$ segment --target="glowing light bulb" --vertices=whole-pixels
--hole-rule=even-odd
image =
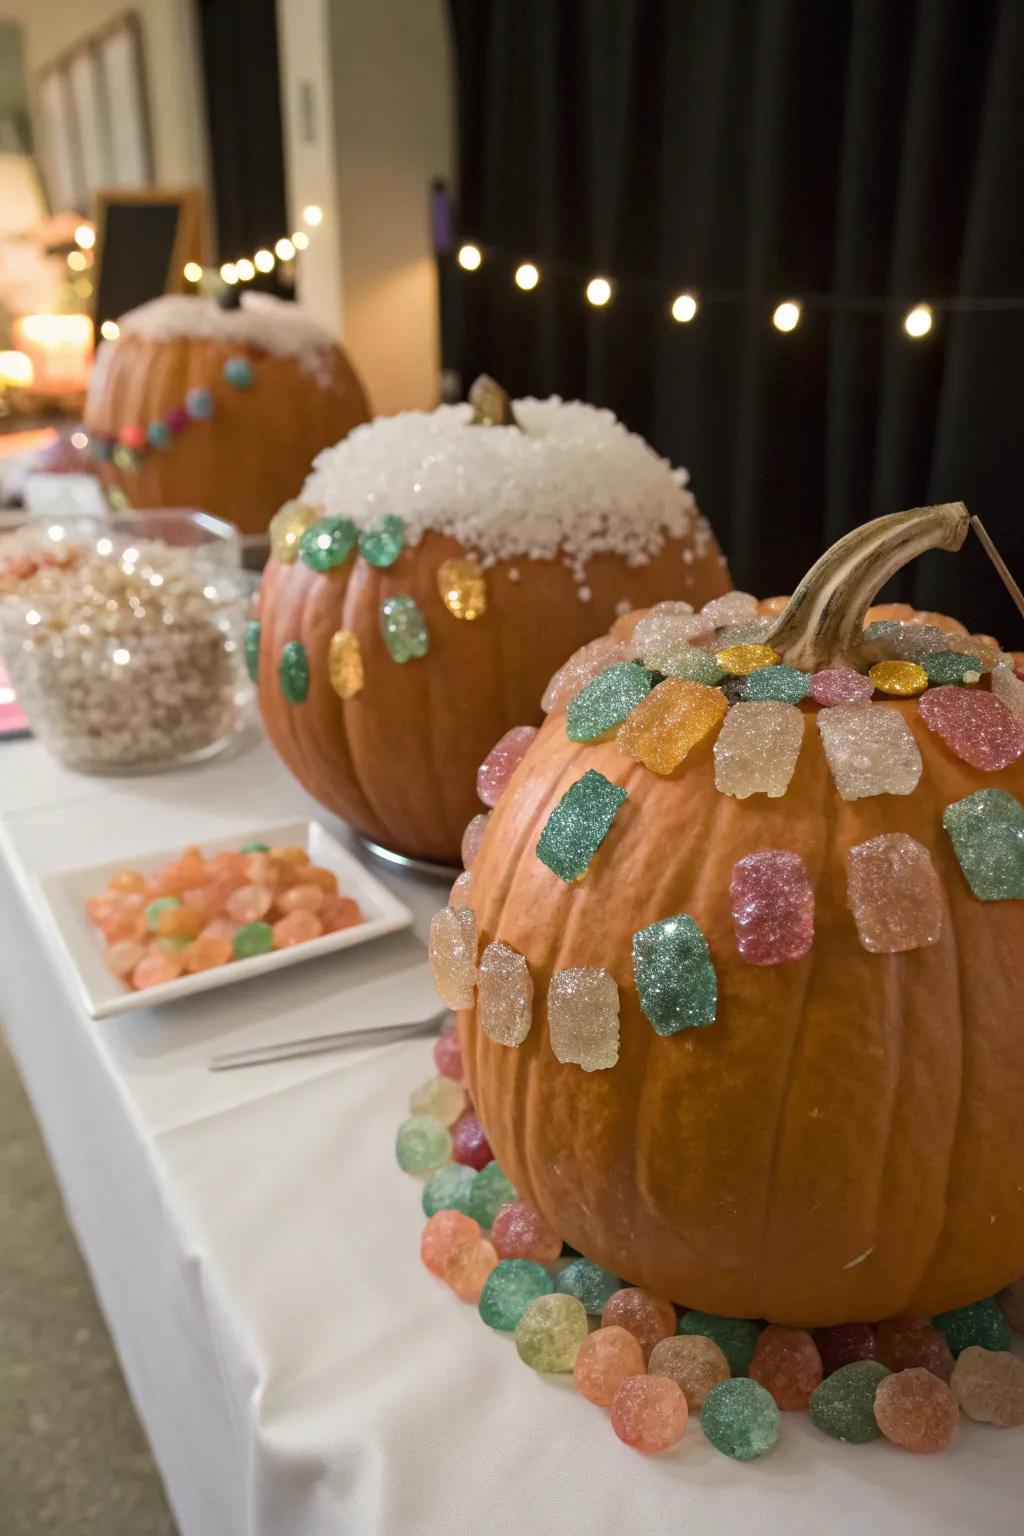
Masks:
[[[458,264],[465,270],[472,271],[478,270],[482,262],[482,253],[476,245],[466,243],[459,248],[457,255]]]
[[[219,274],[221,278],[226,284],[233,285],[238,281],[238,273],[235,263],[227,262],[222,265],[219,270]]]
[[[238,280],[244,282],[251,281],[255,276],[255,267],[252,261],[247,258],[242,258],[235,263]]]
[[[291,237],[291,241],[296,251],[303,251],[307,249],[309,244],[309,237],[302,230],[294,231]]]
[[[103,321],[100,327],[101,336],[106,340],[111,341],[118,339],[120,332],[117,322],[113,320],[108,319]]]
[[[602,307],[608,303],[612,296],[612,287],[609,281],[602,277],[595,277],[588,283],[585,291],[588,302],[595,307]]]
[[[273,270],[275,263],[275,258],[273,254],[270,250],[263,248],[256,252],[253,259],[257,271],[264,273],[268,273]]]
[[[799,325],[802,315],[802,307],[798,301],[788,300],[777,305],[772,317],[772,322],[776,329],[782,332],[791,332]]]
[[[302,219],[305,224],[312,228],[318,227],[322,223],[323,217],[323,211],[319,205],[311,204],[303,208],[302,213]]]
[[[83,431],[76,431],[71,434],[70,441],[72,445],[75,449],[80,451],[85,449],[88,445],[89,441],[88,435]]]
[[[74,237],[76,244],[83,250],[89,250],[94,247],[96,239],[95,230],[91,224],[84,223],[75,228]]]
[[[72,271],[79,272],[84,271],[88,265],[88,259],[85,253],[79,249],[75,249],[68,254],[67,259],[67,265]]]
[[[540,273],[534,264],[528,262],[520,265],[515,271],[515,281],[517,286],[524,291],[529,291],[536,288],[540,279]]]
[[[201,279],[203,275],[203,268],[198,262],[190,261],[185,264],[183,271],[183,275],[186,281],[190,283],[198,283]]]
[[[286,237],[282,237],[276,243],[274,249],[277,257],[282,261],[288,261],[294,258],[296,248],[293,242]]]
[[[931,306],[922,303],[911,309],[904,318],[903,327],[908,336],[918,339],[928,334],[932,330],[934,318]]]
[[[697,313],[698,305],[696,298],[691,293],[681,293],[674,300],[671,306],[671,314],[673,319],[680,323],[688,323],[694,319]]]

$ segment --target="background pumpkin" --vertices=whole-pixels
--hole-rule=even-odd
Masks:
[[[662,779],[620,753],[615,741],[584,747],[567,740],[564,709],[553,712],[495,809],[471,872],[470,895],[482,946],[499,938],[527,958],[535,987],[532,1027],[521,1047],[505,1048],[482,1035],[473,1009],[460,1014],[463,1057],[475,1106],[503,1170],[567,1242],[625,1279],[689,1307],[803,1327],[937,1312],[986,1296],[1024,1272],[1024,1039],[1019,1028],[1024,902],[975,899],[941,825],[944,807],[981,787],[1002,787],[1024,800],[1024,757],[999,772],[979,773],[948,750],[907,700],[884,705],[903,714],[919,746],[925,770],[913,794],[842,801],[834,787],[817,732],[808,722],[794,779],[782,799],[726,797],[715,788],[711,737],[695,748],[673,776]],[[861,947],[847,901],[846,854],[851,846],[892,830],[907,832],[929,850],[944,892],[943,928],[938,944],[899,955],[871,954]],[[791,849],[804,857],[815,892],[815,940],[805,960],[774,966],[751,966],[738,957],[729,904],[729,878],[736,859],[765,848]],[[661,1039],[640,1010],[629,955],[634,931],[680,911],[692,915],[707,938],[718,974],[719,1003],[715,1024]],[[616,1068],[588,1073],[556,1061],[549,1043],[544,1000],[553,971],[579,965],[608,968],[619,986],[621,1051]],[[565,885],[533,855],[539,833],[565,789],[591,767],[625,788],[629,796],[582,884]],[[834,602],[808,631],[800,588],[772,643],[802,665],[821,666],[851,650],[850,618],[859,630],[867,600],[901,558],[874,559],[850,582],[839,634]]]
[[[170,439],[164,447],[145,446],[135,468],[122,467],[105,457],[96,467],[106,486],[119,486],[131,505],[197,507],[232,522],[248,534],[262,534],[281,502],[296,492],[314,455],[368,418],[369,410],[363,387],[348,360],[330,336],[292,304],[263,295],[246,294],[242,308],[222,310],[211,300],[190,295],[160,298],[120,318],[120,339],[100,345],[85,405],[85,424],[94,446],[126,434],[130,443],[156,423],[169,427]],[[210,419],[193,420],[179,432],[170,427],[192,390],[206,390],[213,399]],[[252,382],[239,388],[225,377],[225,365],[236,360],[248,365]]]

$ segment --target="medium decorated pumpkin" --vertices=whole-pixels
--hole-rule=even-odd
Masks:
[[[234,523],[246,534],[263,534],[275,509],[299,486],[313,456],[369,417],[366,395],[351,365],[329,334],[293,303],[251,292],[230,308],[200,296],[164,296],[121,316],[118,339],[100,344],[84,409],[91,450],[106,486],[119,488],[132,506],[194,506]]]
[[[697,512],[685,479],[606,411],[554,399],[511,402],[485,380],[466,404],[378,419],[319,457],[300,497],[276,516],[251,642],[264,722],[277,751],[310,793],[372,841],[407,856],[456,863],[464,828],[475,807],[477,767],[489,747],[511,727],[539,723],[543,685],[565,655],[606,632],[616,615],[680,592],[698,604],[727,589],[727,570],[708,526]]]
[[[1024,1031],[1024,683],[995,644],[908,608],[868,611],[873,595],[898,566],[925,547],[960,548],[969,520],[960,504],[907,512],[855,529],[816,565],[790,601],[745,608],[736,594],[715,606],[726,633],[668,604],[618,622],[621,657],[596,674],[578,657],[556,679],[547,720],[469,843],[470,865],[432,926],[431,955],[443,999],[459,1011],[463,1060],[477,1113],[504,1173],[567,1242],[626,1282],[699,1311],[805,1327],[939,1313],[986,1297],[1024,1273]]]

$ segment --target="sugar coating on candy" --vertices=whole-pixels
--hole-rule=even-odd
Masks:
[[[586,1311],[580,1302],[568,1295],[557,1293],[538,1297],[527,1306],[515,1330],[516,1349],[521,1359],[534,1370],[550,1373],[567,1373],[573,1370],[579,1351],[589,1331]]]
[[[896,707],[880,703],[832,707],[819,712],[817,722],[827,760],[837,791],[843,799],[850,801],[882,794],[907,795],[915,789],[920,779],[923,767],[919,749],[908,725]]]
[[[888,1369],[878,1361],[861,1359],[841,1367],[827,1376],[811,1395],[809,1409],[812,1422],[825,1433],[836,1439],[850,1443],[867,1443],[881,1436],[874,1412],[875,1396],[880,1383],[891,1375]]]
[[[232,943],[235,959],[243,959],[270,952],[274,946],[273,928],[270,924],[260,921],[254,921],[241,925],[233,935]]]
[[[471,1213],[481,1226],[489,1228],[502,1207],[517,1200],[518,1194],[511,1182],[506,1178],[497,1162],[492,1159],[480,1172],[474,1183],[470,1203]]]
[[[578,1065],[585,1071],[605,1070],[615,1066],[619,1053],[619,1005],[618,988],[610,973],[601,968],[572,967],[554,973],[549,984],[547,999],[549,1039],[553,1054],[560,1063]]]
[[[430,639],[425,619],[415,600],[404,594],[396,594],[385,599],[380,605],[379,620],[382,637],[393,660],[400,664],[425,657],[430,649]]]
[[[395,562],[404,547],[404,525],[402,519],[393,513],[387,513],[360,528],[358,535],[359,554],[371,565],[378,568],[387,568]]]
[[[951,1387],[961,1409],[973,1420],[1003,1427],[1015,1427],[1024,1424],[1024,1362],[1006,1350],[990,1349],[971,1345],[961,1352],[952,1371]]]
[[[645,1367],[643,1350],[634,1335],[622,1327],[614,1325],[600,1328],[589,1334],[580,1347],[573,1370],[575,1385],[584,1397],[599,1406],[609,1406],[621,1384],[628,1378],[642,1374]]]
[[[257,683],[259,674],[259,658],[261,626],[258,620],[252,619],[247,622],[244,637],[244,652],[247,670],[251,680]]]
[[[240,924],[255,922],[264,917],[274,903],[276,893],[272,888],[263,885],[248,883],[237,888],[228,895],[224,905],[224,910],[229,918]]]
[[[794,704],[777,701],[742,701],[736,703],[726,716],[714,746],[715,782],[718,792],[743,799],[757,792],[777,799],[786,793],[797,764],[805,727],[804,715]]]
[[[692,649],[695,641],[710,637],[712,630],[705,618],[691,614],[674,611],[678,605],[659,605],[639,620],[627,643],[630,656],[639,658],[647,667],[667,674],[673,671],[679,656]]]
[[[804,860],[794,852],[786,850],[766,850],[745,856],[734,865],[729,888],[730,906],[739,954],[748,964],[771,965],[802,959],[810,950],[814,936],[814,895]]]
[[[656,1297],[640,1287],[624,1287],[609,1297],[601,1315],[601,1327],[621,1326],[637,1338],[643,1350],[645,1360],[649,1358],[656,1344],[674,1335],[676,1328],[676,1313],[671,1303]]]
[[[403,1121],[398,1130],[396,1140],[396,1160],[403,1171],[415,1173],[432,1171],[449,1158],[451,1150],[451,1136],[448,1128],[433,1116],[425,1114],[414,1114]]]
[[[292,641],[285,644],[282,650],[279,662],[279,679],[282,693],[288,703],[297,704],[304,702],[308,694],[309,682],[309,665],[305,647],[301,642]]]
[[[725,672],[734,677],[745,677],[756,670],[776,664],[780,661],[779,655],[770,646],[748,643],[735,644],[716,651],[716,659]]]
[[[810,689],[810,678],[808,674],[785,664],[757,668],[743,679],[740,692],[741,699],[752,701],[775,701],[796,704],[808,696]]]
[[[472,876],[469,871],[464,870],[453,883],[449,896],[447,905],[452,908],[468,907],[471,902]]]
[[[919,1367],[948,1382],[953,1368],[953,1356],[944,1335],[925,1319],[906,1317],[900,1317],[880,1322],[876,1328],[878,1357],[893,1373]]]
[[[294,500],[285,502],[271,520],[268,531],[271,553],[281,564],[293,564],[298,556],[301,536],[316,520],[316,513],[311,509]]]
[[[478,1170],[486,1168],[493,1160],[493,1154],[476,1114],[472,1111],[466,1111],[452,1128],[452,1155],[454,1160]]]
[[[866,703],[872,698],[873,686],[865,676],[851,668],[840,667],[824,669],[812,675],[810,682],[811,697],[822,707]]]
[[[701,1410],[701,1426],[707,1440],[720,1452],[739,1461],[754,1460],[772,1450],[779,1438],[781,1421],[779,1409],[768,1391],[758,1383],[746,1377],[736,1377],[719,1383],[708,1392]]]
[[[943,825],[950,836],[961,869],[975,896],[986,901],[1024,898],[1024,807],[1008,792],[996,789],[978,790],[949,806],[943,812]]]
[[[498,1262],[492,1244],[484,1238],[478,1238],[458,1243],[453,1246],[444,1262],[443,1279],[461,1300],[474,1303],[478,1302],[484,1283]]]
[[[565,706],[594,678],[611,665],[627,661],[627,646],[623,640],[605,636],[588,643],[575,652],[550,679],[541,700],[541,708],[546,714]]]
[[[442,562],[438,568],[437,577],[438,591],[448,611],[454,618],[467,621],[474,621],[485,613],[487,605],[487,593],[485,573],[477,561],[471,559],[450,558]]]
[[[590,769],[568,789],[549,815],[536,848],[537,857],[563,881],[570,883],[583,877],[610,828],[617,812],[627,797],[627,792],[597,771]]]
[[[328,651],[328,675],[330,683],[336,694],[343,700],[353,697],[361,691],[366,680],[361,646],[354,632],[347,629],[338,629],[332,636]]]
[[[226,349],[253,348],[279,356],[294,358],[303,368],[315,372],[334,345],[332,335],[297,304],[260,292],[246,292],[237,308],[224,309],[213,299],[195,294],[165,295],[149,301],[119,316],[118,324],[122,335],[134,335],[160,341],[193,338],[215,341]]]
[[[585,1257],[574,1258],[555,1278],[555,1288],[560,1292],[574,1296],[581,1301],[589,1315],[600,1316],[610,1297],[622,1287],[621,1279]]]
[[[944,1334],[953,1356],[957,1357],[966,1348],[973,1346],[995,1351],[1006,1350],[1010,1342],[1010,1328],[995,1298],[985,1298],[974,1303],[936,1315],[932,1319],[933,1325]]]
[[[875,953],[896,953],[934,945],[942,935],[943,889],[927,848],[906,833],[887,833],[851,847],[848,856],[848,900],[863,948]]]
[[[528,964],[524,957],[502,941],[493,941],[482,952],[478,974],[478,1019],[484,1034],[496,1043],[511,1047],[519,1046],[526,1037],[532,1022],[534,987]]]
[[[658,670],[669,676],[713,686],[721,683],[725,675],[722,669],[709,652],[688,645],[680,648],[674,652]]]
[[[158,950],[154,950],[144,955],[131,973],[131,985],[139,991],[154,986],[162,985],[174,980],[181,975],[183,968],[183,960],[180,954]]]
[[[950,684],[974,685],[980,680],[982,669],[978,658],[959,651],[940,651],[922,656],[919,663],[925,672],[931,686]]]
[[[525,1311],[531,1302],[553,1291],[553,1282],[549,1271],[541,1264],[527,1259],[502,1257],[496,1246],[500,1260],[487,1276],[480,1295],[479,1309],[482,1320],[497,1331],[514,1332]]]
[[[826,1377],[845,1366],[856,1361],[879,1359],[877,1335],[873,1325],[864,1323],[853,1323],[832,1326],[816,1330],[814,1335]]]
[[[1002,1312],[1012,1330],[1019,1333],[1024,1333],[1024,1277],[1001,1290],[996,1298]]]
[[[924,668],[911,661],[881,661],[870,667],[867,675],[876,690],[888,695],[909,697],[922,693],[930,681]]]
[[[537,728],[533,726],[517,726],[507,731],[492,748],[478,769],[476,781],[477,795],[486,806],[491,807],[496,805],[537,734]]]
[[[450,1252],[457,1244],[470,1242],[480,1238],[480,1228],[478,1223],[467,1215],[454,1209],[441,1209],[428,1220],[421,1235],[420,1250],[421,1260],[430,1271],[439,1277],[443,1277],[445,1263]]]
[[[422,1204],[425,1214],[430,1217],[443,1210],[455,1210],[470,1215],[469,1202],[470,1192],[477,1174],[475,1170],[459,1164],[445,1162],[430,1175],[423,1189]]]
[[[594,677],[568,704],[565,730],[570,740],[578,742],[595,741],[613,731],[648,694],[652,684],[651,674],[643,666],[631,661],[611,664]]]
[[[436,1071],[441,1075],[460,1080],[465,1076],[457,1027],[452,1023],[444,1028],[434,1043],[433,1052],[433,1060]]]
[[[671,677],[659,685],[633,709],[618,733],[617,740],[620,751],[640,762],[653,772],[664,775],[672,773],[692,749],[720,723],[728,707],[722,691],[702,683]]]
[[[956,1396],[950,1386],[927,1370],[919,1367],[907,1369],[891,1374],[878,1384],[874,1404],[876,1424],[887,1440],[905,1450],[919,1454],[930,1454],[945,1449],[951,1442],[959,1426],[960,1410]]]
[[[355,546],[357,534],[356,526],[351,520],[342,518],[328,518],[312,523],[299,538],[299,557],[307,566],[318,572],[330,571],[345,562]]]
[[[687,1310],[680,1316],[677,1330],[680,1335],[698,1335],[710,1339],[720,1348],[728,1363],[733,1376],[741,1377],[747,1374],[757,1341],[759,1330],[757,1323],[751,1320],[730,1318],[695,1310]]]
[[[428,951],[434,982],[440,996],[449,1008],[458,1009],[472,1007],[476,977],[478,941],[476,918],[471,908],[445,908],[435,913],[431,922]]]
[[[1019,722],[1024,723],[1024,683],[1009,665],[998,665],[992,669],[990,676],[991,692]]]
[[[976,635],[968,635],[957,638],[957,643],[976,659],[982,673],[989,673],[998,665],[1012,664],[1012,657],[1007,653],[1003,652],[997,643],[990,636]]]
[[[729,1365],[719,1346],[712,1339],[698,1335],[677,1335],[658,1342],[651,1353],[647,1368],[650,1375],[667,1377],[675,1381],[683,1393],[690,1412],[699,1412],[710,1389],[731,1376]]]
[[[409,1105],[410,1113],[414,1115],[431,1115],[450,1128],[466,1108],[466,1096],[462,1085],[450,1077],[441,1075],[431,1079],[421,1085],[410,1094]]]
[[[685,1397],[676,1383],[669,1378],[636,1374],[622,1382],[612,1400],[610,1414],[612,1428],[620,1440],[638,1450],[652,1455],[667,1449],[682,1439],[686,1429],[689,1413]]]
[[[562,1239],[549,1225],[538,1210],[524,1200],[513,1200],[499,1209],[492,1222],[491,1238],[500,1259],[529,1259],[541,1264],[551,1263],[561,1255]]]
[[[466,871],[470,870],[480,848],[490,817],[490,812],[485,812],[475,815],[468,823],[462,838],[461,853],[463,864]]]
[[[706,938],[692,918],[683,913],[649,924],[634,934],[632,944],[633,970],[641,1009],[659,1035],[670,1036],[683,1029],[711,1025],[716,1017],[718,993],[717,978]]]
[[[880,620],[865,626],[864,640],[872,651],[884,659],[916,661],[927,655],[950,648],[951,641],[950,636],[936,626],[903,622],[896,620]]]
[[[918,707],[925,722],[957,756],[979,770],[997,771],[1010,765],[1024,753],[1024,724],[992,693],[965,689],[950,685],[932,689],[920,699]]]
[[[755,619],[758,614],[758,603],[756,597],[743,591],[733,590],[706,603],[701,610],[701,615],[712,628],[723,628],[730,625],[744,624]]]
[[[805,1330],[768,1325],[759,1335],[749,1369],[750,1378],[758,1382],[770,1392],[778,1407],[784,1411],[806,1411],[813,1391],[820,1385],[823,1375],[820,1354],[810,1333]]]
[[[717,633],[714,643],[718,649],[750,644],[759,646],[767,643],[776,625],[775,619],[771,617],[756,618],[746,623],[728,626]]]

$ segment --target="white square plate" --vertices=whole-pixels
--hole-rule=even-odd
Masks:
[[[413,914],[318,822],[303,821],[260,828],[202,844],[204,854],[239,848],[247,842],[261,841],[271,846],[292,844],[306,848],[311,861],[335,873],[341,893],[357,900],[366,918],[361,924],[291,947],[233,962],[140,991],[133,991],[109,972],[104,960],[104,940],[86,916],[85,902],[119,870],[132,867],[147,875],[181,854],[181,847],[146,852],[97,865],[43,874],[38,881],[54,942],[85,1009],[96,1020],[182,998],[362,944],[412,925]]]

